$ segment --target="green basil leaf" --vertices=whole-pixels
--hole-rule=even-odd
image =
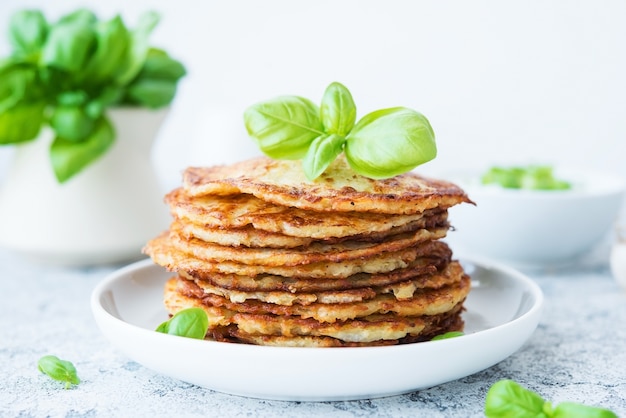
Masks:
[[[434,133],[428,121],[422,114],[407,108],[399,107],[375,111],[363,117],[355,126],[347,137],[345,152],[348,161],[352,169],[359,174],[375,179],[388,178],[411,170],[417,166],[435,158],[437,153]]]
[[[178,312],[167,321],[159,325],[155,331],[189,338],[204,339],[206,335],[209,326],[208,317],[205,311],[200,308],[187,308]]]
[[[9,25],[9,41],[11,42],[14,52],[18,55],[29,55],[38,52],[45,42],[48,32],[48,25],[42,12],[37,10],[24,10],[16,12],[11,18]]]
[[[57,106],[54,111],[50,120],[50,124],[57,136],[71,142],[78,142],[83,140],[93,131],[96,121],[88,115],[83,107],[77,106]]]
[[[452,332],[448,332],[436,336],[431,339],[433,341],[448,339],[457,337],[464,336],[464,333],[459,331],[450,331]]]
[[[82,80],[91,83],[96,83],[113,79],[116,73],[125,60],[129,45],[130,39],[130,35],[120,16],[116,17],[106,22],[98,22],[95,26],[94,30],[95,36],[95,50],[86,65],[84,70],[80,75]]]
[[[57,96],[57,104],[61,106],[82,106],[87,102],[88,98],[88,94],[83,90],[73,90],[71,91],[67,91],[63,92]]]
[[[78,173],[102,155],[114,143],[114,130],[107,118],[103,116],[97,121],[95,126],[90,135],[84,140],[80,142],[75,142],[56,136],[52,144],[50,150],[50,154],[53,170],[59,182],[63,183]]]
[[[319,108],[309,100],[298,96],[283,96],[251,106],[244,113],[244,121],[247,132],[253,138],[264,153],[273,158],[280,159],[300,159],[304,156],[313,140],[324,133],[319,114]]]
[[[80,8],[76,10],[61,17],[57,23],[58,24],[72,24],[87,25],[91,25],[97,22],[97,16],[91,11],[85,8]]]
[[[607,409],[588,406],[576,403],[568,402],[563,402],[554,407],[552,418],[618,418],[618,416],[613,412]]]
[[[120,103],[124,95],[123,89],[117,86],[107,85],[101,91],[99,95],[89,102],[87,104],[85,108],[85,113],[93,119],[97,119],[104,114],[106,108]]]
[[[347,88],[338,82],[334,82],[329,85],[325,91],[320,108],[321,117],[322,123],[327,133],[336,134],[345,137],[354,126],[356,119],[356,107],[351,94]]]
[[[168,334],[169,328],[169,320],[160,324],[155,330],[157,332]]]
[[[487,418],[505,417],[536,418],[547,417],[544,413],[544,408],[545,400],[535,393],[525,388],[511,380],[501,380],[492,385],[487,394],[485,404],[485,414]]]
[[[334,133],[329,135],[321,135],[312,142],[302,162],[304,173],[309,180],[313,180],[322,174],[331,163],[342,153],[344,144],[346,140],[341,136]]]
[[[138,79],[128,87],[126,100],[130,103],[137,104],[151,108],[158,108],[168,105],[173,99],[176,93],[177,86],[175,82],[167,80],[149,79]]]
[[[70,72],[77,72],[82,69],[89,58],[95,46],[96,40],[94,31],[91,24],[82,19],[76,19],[60,23],[52,27],[48,38],[42,50],[41,65],[46,66],[54,67],[58,69]]]
[[[167,80],[174,82],[180,79],[186,74],[186,70],[182,63],[168,56],[166,52],[162,50],[154,48],[150,48],[143,66],[138,77],[141,78]]]
[[[36,84],[36,69],[32,66],[19,63],[8,63],[0,69],[0,114],[15,106],[21,101],[28,99],[29,95],[36,95],[38,90]]]
[[[65,388],[68,389],[73,384],[78,385],[80,382],[75,366],[69,361],[59,359],[57,356],[47,355],[40,358],[38,362],[38,369],[43,373],[56,380],[65,382]]]
[[[147,12],[141,16],[136,28],[130,32],[130,38],[128,43],[128,47],[125,59],[114,79],[118,85],[125,85],[131,82],[139,73],[145,62],[149,48],[148,40],[151,33],[158,23],[160,19],[159,13],[151,12]]]
[[[44,121],[44,117],[45,103],[24,103],[13,107],[0,113],[0,144],[8,144],[24,142],[36,138]]]

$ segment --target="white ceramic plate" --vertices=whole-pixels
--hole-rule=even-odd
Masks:
[[[516,352],[532,334],[538,324],[543,297],[540,288],[526,276],[512,269],[485,261],[463,260],[466,271],[472,276],[472,289],[466,303],[467,311],[463,313],[466,324],[466,336],[444,340],[385,347],[335,348],[303,348],[269,347],[198,340],[157,333],[153,330],[168,317],[161,300],[164,283],[172,275],[148,259],[130,265],[111,274],[94,289],[91,300],[93,313],[101,330],[111,343],[133,360],[159,373],[220,392],[265,399],[316,401],[362,399],[394,395],[430,387],[461,378],[490,367]]]

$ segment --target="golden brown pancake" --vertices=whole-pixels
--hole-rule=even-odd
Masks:
[[[313,211],[350,212],[367,212],[391,214],[416,214],[432,208],[446,209],[462,202],[471,202],[463,190],[451,183],[418,175],[414,171],[383,180],[374,180],[357,174],[352,171],[344,158],[337,158],[319,178],[313,181],[306,179],[300,161],[286,160],[274,160],[264,156],[227,166],[201,167],[191,167],[185,170],[183,180],[185,190],[192,196],[251,194],[262,200],[281,206],[293,207]]]
[[[378,233],[385,233],[393,229],[420,221],[424,227],[434,225],[433,221],[443,224],[447,218],[447,214],[444,210],[436,208],[420,213],[408,215],[392,215],[356,212],[320,212],[276,205],[247,194],[222,196],[210,195],[193,197],[180,188],[169,193],[165,199],[175,217],[191,223],[211,228],[220,228],[229,230],[251,226],[257,230],[310,239],[327,239],[335,237],[345,237]]]
[[[203,241],[224,246],[241,247],[294,248],[307,246],[317,241],[322,241],[327,244],[337,243],[350,240],[357,241],[379,242],[396,235],[421,229],[427,229],[448,227],[445,213],[422,218],[404,225],[391,228],[390,230],[342,237],[330,237],[322,239],[316,239],[309,237],[292,236],[256,229],[250,225],[236,228],[215,227],[197,224],[190,220],[174,218],[171,229],[176,230],[178,234],[186,238],[197,238]]]
[[[359,259],[364,259],[390,252],[397,252],[420,244],[424,242],[445,237],[448,227],[442,227],[431,230],[422,229],[412,232],[396,235],[391,239],[380,242],[347,241],[331,244],[317,242],[305,247],[283,249],[279,248],[257,248],[224,246],[204,241],[197,238],[185,238],[178,228],[178,223],[173,223],[170,228],[170,241],[173,246],[184,252],[193,254],[202,259],[212,262],[230,261],[248,265],[273,266],[277,267],[282,266],[290,267],[318,263],[339,263]]]
[[[209,306],[198,298],[190,297],[180,290],[181,279],[173,278],[167,282],[165,290],[165,304],[172,315],[185,308],[198,307],[204,309],[208,316],[211,331],[222,335],[221,339],[225,339],[227,334],[244,342],[271,345],[280,342],[280,345],[303,346],[327,346],[368,345],[395,344],[408,337],[414,340],[433,336],[441,332],[444,324],[454,324],[455,328],[462,326],[458,316],[463,307],[461,302],[443,314],[427,315],[410,317],[393,313],[374,314],[356,319],[323,323],[311,318],[302,318],[286,315],[281,316],[233,311],[226,307]],[[326,338],[332,338],[339,341],[330,341]]]
[[[204,304],[214,307],[222,307],[235,312],[255,314],[269,314],[283,316],[297,316],[304,319],[312,318],[320,322],[333,322],[365,317],[373,314],[394,313],[403,316],[438,315],[447,312],[465,299],[470,289],[470,282],[469,277],[463,275],[458,283],[450,285],[437,289],[420,289],[414,293],[412,298],[399,300],[390,294],[379,294],[372,298],[361,302],[329,304],[319,303],[312,303],[308,305],[300,305],[296,304],[289,306],[266,303],[255,300],[247,300],[238,303],[234,303],[227,299],[217,295],[204,293],[196,284],[182,278],[178,280],[177,287],[180,293],[186,296],[198,298]]]
[[[264,274],[253,277],[234,274],[225,274],[194,270],[189,272],[182,270],[177,271],[184,277],[193,280],[201,280],[207,283],[226,289],[252,292],[263,291],[267,292],[276,291],[281,291],[293,293],[302,292],[316,292],[338,290],[355,289],[366,287],[390,285],[410,279],[427,283],[429,287],[438,287],[433,283],[441,277],[434,274],[446,261],[439,259],[434,260],[424,257],[415,260],[403,269],[398,269],[391,272],[374,274],[360,273],[344,278],[316,278],[310,279],[279,276]]]
[[[407,267],[414,261],[423,254],[421,245],[427,246],[428,242],[412,247],[397,251],[380,253],[364,259],[356,259],[338,262],[320,262],[301,265],[296,268],[292,266],[252,265],[226,260],[221,261],[205,259],[206,254],[201,247],[187,246],[184,251],[172,243],[169,233],[165,233],[149,241],[144,248],[144,252],[150,256],[156,263],[172,271],[185,270],[195,270],[225,274],[235,274],[245,276],[255,276],[266,274],[296,278],[342,279],[360,273],[383,273]]]
[[[315,292],[295,292],[288,290],[274,290],[270,291],[258,290],[239,290],[216,285],[209,281],[195,278],[188,273],[182,271],[178,273],[182,278],[193,281],[205,293],[219,295],[236,304],[248,300],[258,300],[263,302],[290,306],[294,304],[308,305],[315,302],[329,304],[358,302],[370,299],[381,293],[391,293],[399,300],[412,298],[417,289],[437,289],[460,281],[463,274],[462,268],[458,262],[451,262],[441,273],[414,277],[398,282],[374,286],[361,285],[357,287],[344,287],[336,289],[327,289]],[[280,278],[273,279],[280,282]],[[313,282],[320,280],[316,278]]]

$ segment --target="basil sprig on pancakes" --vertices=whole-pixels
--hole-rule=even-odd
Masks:
[[[418,166],[435,158],[437,153],[434,132],[427,118],[418,112],[404,107],[395,107],[374,111],[356,121],[356,108],[352,95],[346,87],[336,81],[327,87],[319,107],[310,100],[297,96],[282,96],[250,106],[244,113],[244,121],[248,133],[267,156],[277,159],[301,159],[304,172],[309,181],[319,177],[338,156],[343,152],[351,168],[357,173],[373,179],[383,179],[407,172]]]

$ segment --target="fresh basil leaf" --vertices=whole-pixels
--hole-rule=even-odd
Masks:
[[[334,82],[329,85],[325,91],[320,108],[321,117],[322,123],[327,133],[336,134],[345,137],[354,126],[356,119],[356,107],[351,94],[347,88],[338,82]]]
[[[57,104],[60,106],[82,106],[87,102],[88,98],[88,94],[83,90],[73,90],[71,91],[67,91],[60,93],[57,97]]]
[[[120,16],[119,15],[108,21],[97,23],[94,28],[95,38],[95,49],[85,67],[84,71],[80,75],[82,80],[91,83],[97,83],[113,79],[120,66],[125,60],[129,45],[130,39],[130,35]]]
[[[102,155],[114,143],[114,130],[107,118],[103,116],[97,121],[95,126],[91,133],[85,140],[78,142],[72,141],[56,136],[52,144],[50,150],[50,156],[53,170],[58,181],[62,183],[66,181],[78,173]]]
[[[283,96],[251,106],[244,113],[244,121],[247,132],[253,138],[264,153],[273,158],[280,159],[299,159],[304,157],[312,141],[324,133],[319,114],[319,108],[309,100],[298,96]]]
[[[205,311],[200,308],[187,308],[178,312],[167,321],[159,325],[156,329],[157,332],[160,332],[189,338],[204,339],[206,335],[209,326],[208,317]]]
[[[169,320],[160,324],[155,330],[157,332],[168,334],[169,326]]]
[[[352,169],[359,174],[375,179],[388,178],[411,170],[417,166],[435,158],[437,153],[434,133],[427,119],[421,114],[408,108],[396,107],[373,112],[363,117],[355,126],[347,137],[345,148],[346,157]]]
[[[173,99],[176,93],[176,83],[168,80],[148,79],[139,79],[128,87],[126,101],[134,104],[138,104],[150,108],[157,108],[162,107],[170,103]]]
[[[15,13],[11,18],[9,24],[9,40],[11,43],[15,54],[20,55],[29,55],[38,52],[46,41],[48,30],[48,25],[42,12],[37,10],[23,10]]]
[[[104,114],[106,108],[120,103],[124,95],[123,89],[119,87],[111,85],[107,85],[102,89],[100,94],[88,103],[85,108],[85,113],[93,119],[97,119]]]
[[[25,142],[36,138],[44,121],[44,117],[45,103],[21,103],[0,113],[0,144],[8,144]]]
[[[322,174],[331,163],[342,153],[344,144],[346,140],[342,136],[335,134],[325,135],[320,136],[313,141],[302,161],[303,170],[306,176],[309,180],[313,180]]]
[[[71,142],[78,142],[84,140],[93,131],[96,121],[89,116],[81,106],[57,106],[54,111],[50,120],[50,124],[57,136]]]
[[[40,358],[38,362],[38,370],[56,380],[65,382],[65,388],[68,389],[73,384],[78,385],[80,382],[75,366],[69,361],[59,359],[58,357],[51,355],[47,355]]]
[[[443,334],[440,334],[436,336],[431,339],[433,341],[448,339],[457,337],[464,336],[464,333],[459,331],[450,331],[452,332],[447,332]]]
[[[42,50],[41,65],[46,66],[54,67],[58,69],[70,72],[77,72],[82,69],[89,58],[95,46],[96,40],[95,34],[92,25],[84,20],[78,18],[73,20],[69,20],[64,23],[58,23],[52,27],[48,38]]]
[[[76,10],[65,15],[60,18],[57,24],[74,24],[76,23],[80,25],[91,25],[97,22],[97,16],[91,11],[85,8],[80,8]]]
[[[555,407],[551,416],[553,418],[618,418],[618,416],[613,412],[607,409],[588,406],[581,404],[569,402],[562,402]]]
[[[183,77],[186,73],[186,70],[182,63],[170,57],[165,51],[155,48],[150,48],[145,61],[138,78],[154,79],[176,81]]]
[[[148,40],[149,36],[160,20],[159,14],[152,12],[147,12],[141,16],[136,28],[130,32],[130,38],[126,57],[115,77],[115,80],[118,85],[125,85],[131,82],[139,73],[144,64],[149,48]]]
[[[0,114],[17,105],[20,101],[27,100],[29,94],[35,95],[37,90],[35,81],[36,75],[36,70],[31,66],[18,63],[8,63],[0,68]]]
[[[545,401],[542,397],[511,380],[500,380],[491,386],[487,394],[485,404],[485,414],[487,418],[511,417],[528,418],[535,418],[548,417],[544,412],[544,407]]]

